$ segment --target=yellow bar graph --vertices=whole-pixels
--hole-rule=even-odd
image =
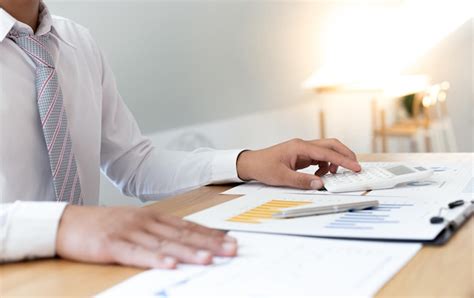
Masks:
[[[231,218],[227,219],[227,221],[234,222],[246,223],[257,224],[263,220],[272,218],[272,214],[280,211],[281,209],[299,206],[312,203],[311,201],[301,201],[279,200],[272,200],[263,204]]]

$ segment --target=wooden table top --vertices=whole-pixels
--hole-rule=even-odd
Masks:
[[[472,217],[444,246],[426,246],[378,292],[377,296],[443,296],[474,297],[474,263],[473,259],[474,249],[474,220]],[[78,263],[59,259],[35,260],[33,261],[0,265],[0,296],[90,296],[98,293],[144,270],[111,265],[98,265]],[[237,196],[226,196],[218,194],[232,186],[208,186],[165,200],[152,204],[147,207],[180,216],[184,216],[232,199]],[[454,161],[466,160],[474,163],[474,154],[470,153],[462,154],[364,154],[358,156],[361,161]]]

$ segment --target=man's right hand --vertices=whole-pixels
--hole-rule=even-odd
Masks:
[[[68,205],[64,211],[59,225],[56,243],[56,253],[63,258],[85,262],[102,263],[111,263],[146,268],[175,268],[177,263],[208,264],[212,263],[213,256],[235,256],[237,252],[237,243],[235,239],[220,231],[210,229],[169,215],[157,214],[151,210],[144,208],[120,207],[89,207]]]

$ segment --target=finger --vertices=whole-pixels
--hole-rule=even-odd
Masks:
[[[117,263],[122,265],[145,268],[151,268],[172,269],[176,268],[177,262],[175,258],[169,256],[165,256],[161,254],[151,251],[143,247],[136,244],[125,241],[115,241],[111,246],[111,252],[113,260]]]
[[[294,168],[294,170],[297,170],[306,168],[311,165],[317,165],[318,163],[313,161],[312,159],[308,157],[300,156],[296,162]]]
[[[357,159],[356,154],[345,145],[343,143],[336,139],[322,139],[324,140],[319,140],[317,144],[333,150],[338,152],[339,153],[356,161],[357,161]]]
[[[320,177],[323,176],[328,173],[329,169],[329,166],[327,162],[319,162],[318,164],[319,168],[318,169],[315,173],[315,175],[320,176]]]
[[[314,160],[330,162],[356,172],[360,171],[360,166],[358,162],[347,157],[333,150],[325,148],[324,146],[319,146],[308,142],[304,142],[301,147],[302,153],[308,155]]]
[[[237,243],[232,241],[227,241],[223,238],[199,233],[194,230],[188,229],[178,229],[174,227],[165,225],[158,222],[148,223],[146,227],[150,233],[156,236],[166,238],[166,239],[199,249],[209,250],[211,252],[216,255],[223,256],[235,256],[237,253]]]
[[[184,263],[197,264],[207,265],[212,263],[212,253],[206,250],[199,249],[181,244],[165,238],[161,238],[151,234],[143,232],[138,233],[131,234],[128,240],[133,243],[137,243],[137,244],[146,248],[149,250],[154,251],[163,255],[172,257],[180,262]]]
[[[330,164],[329,169],[329,171],[333,174],[337,173],[338,167],[336,164]]]
[[[313,175],[294,171],[287,169],[282,176],[280,183],[286,186],[293,187],[301,189],[312,189],[314,190],[323,188],[323,183],[320,177]]]
[[[205,234],[216,237],[220,237],[229,242],[237,242],[236,239],[230,236],[225,232],[214,229],[211,229],[198,224],[187,221],[177,217],[164,214],[155,213],[154,218],[159,222],[165,223],[173,226],[180,229],[190,229],[200,233]]]

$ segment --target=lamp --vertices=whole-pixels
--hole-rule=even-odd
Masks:
[[[330,16],[322,33],[325,48],[322,65],[303,83],[303,87],[319,94],[333,93],[370,92],[374,106],[377,99],[384,97],[397,97],[425,90],[429,83],[429,78],[425,75],[402,75],[405,69],[412,64],[439,41],[462,24],[473,15],[474,9],[473,2],[468,0],[438,1],[417,0],[413,1],[408,0],[400,2],[389,2],[367,5],[354,3],[338,5]],[[320,121],[320,134],[322,138],[326,137],[325,109],[321,108],[319,117]],[[376,121],[376,117],[373,113],[372,118],[373,126]]]

